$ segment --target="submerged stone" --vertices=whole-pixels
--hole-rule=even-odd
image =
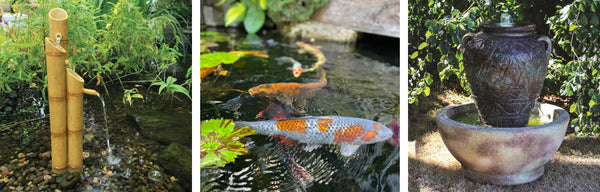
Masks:
[[[133,115],[141,132],[144,136],[163,144],[168,144],[175,142],[188,146],[191,146],[192,135],[190,133],[192,132],[191,127],[191,115],[187,114],[187,112],[159,113],[152,111],[144,111]]]
[[[161,167],[165,168],[165,170],[173,175],[181,181],[183,186],[189,190],[191,190],[192,164],[192,153],[190,148],[178,143],[172,143],[160,153],[158,161]]]

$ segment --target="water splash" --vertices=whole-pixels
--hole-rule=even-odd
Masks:
[[[108,130],[108,125],[106,109],[105,102],[103,98],[99,93],[98,96],[102,104],[103,112],[105,123],[106,138],[108,155],[107,158],[108,163],[112,165],[113,165],[120,164],[118,163],[122,160],[120,158],[116,157],[112,154],[112,150],[110,146],[110,138]]]

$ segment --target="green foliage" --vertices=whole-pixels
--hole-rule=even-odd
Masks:
[[[138,88],[134,88],[130,89],[124,89],[123,97],[122,101],[124,104],[128,104],[131,106],[133,103],[133,99],[135,98],[143,100],[144,99],[142,95],[141,95],[137,89]]]
[[[166,81],[158,80],[152,83],[151,86],[159,86],[159,92],[158,92],[160,95],[165,88],[169,92],[171,96],[177,98],[178,100],[182,100],[175,96],[175,93],[180,93],[186,95],[191,101],[191,96],[189,95],[189,91],[181,85],[177,84],[176,83],[177,79],[171,76],[167,77]]]
[[[148,11],[146,1],[137,0],[114,0],[110,1],[84,0],[52,1],[48,0],[38,0],[39,8],[30,8],[26,3],[17,8],[18,11],[27,11],[28,17],[21,20],[23,24],[15,27],[0,31],[0,69],[0,92],[8,92],[12,91],[10,86],[17,82],[35,83],[46,86],[45,75],[45,62],[44,39],[47,35],[48,25],[48,11],[52,8],[59,7],[65,9],[69,15],[68,25],[69,29],[69,59],[72,64],[72,68],[79,72],[86,81],[93,81],[99,83],[120,79],[125,76],[143,73],[151,73],[160,74],[180,56],[178,46],[182,41],[180,33],[181,26],[174,15],[162,10]],[[167,39],[165,34],[173,34],[173,38]],[[139,7],[144,4],[144,9]]]
[[[268,16],[276,23],[287,23],[307,20],[316,10],[326,4],[329,0],[289,0],[285,1],[267,0],[240,0],[240,2],[236,2],[235,0],[222,0],[215,5],[219,6],[226,2],[231,3],[235,3],[228,11],[225,16],[225,27],[237,21],[243,21],[244,27],[247,32],[254,35],[263,25],[265,21],[265,11],[267,11]]]
[[[251,34],[255,34],[263,25],[265,20],[265,16],[264,9],[262,6],[266,0],[260,0],[260,2],[249,0],[241,0],[241,2],[237,2],[229,9],[225,16],[225,27],[236,21],[242,21],[242,19],[244,23],[244,27],[247,32]]]
[[[228,52],[212,52],[214,53],[209,53],[201,54],[200,56],[201,64],[200,62],[200,67],[201,69],[214,67],[220,64],[232,64],[238,60],[240,58],[244,56],[244,53],[232,54]]]
[[[205,121],[201,123],[201,139],[200,143],[201,157],[201,162],[200,166],[203,167],[214,165],[223,166],[230,162],[234,162],[236,157],[247,153],[248,149],[244,148],[244,144],[238,141],[239,138],[254,134],[256,131],[248,127],[238,128],[236,129],[232,119],[212,119],[211,120]]]
[[[600,135],[598,128],[600,125],[600,109],[598,105],[600,102],[600,75],[598,72],[600,68],[598,57],[600,56],[600,26],[598,21],[600,14],[600,2],[591,0],[582,0],[573,2],[564,6],[557,6],[556,14],[548,19],[548,23],[553,33],[553,40],[555,44],[554,57],[551,58],[547,80],[555,83],[561,88],[557,90],[549,90],[572,99],[569,108],[569,112],[575,114],[577,118],[572,118],[571,125],[579,135]]]

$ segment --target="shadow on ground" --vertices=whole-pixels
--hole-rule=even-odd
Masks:
[[[437,131],[435,119],[435,113],[440,109],[448,105],[470,101],[470,99],[453,91],[448,90],[444,91],[432,91],[430,96],[426,97],[419,97],[419,104],[413,104],[409,105],[409,129],[408,133],[409,141],[414,141],[418,137],[431,132]]]

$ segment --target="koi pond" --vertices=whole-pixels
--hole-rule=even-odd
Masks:
[[[201,120],[204,122],[210,119],[231,119],[235,121],[263,121],[272,119],[293,118],[312,116],[336,116],[353,117],[376,121],[388,127],[393,133],[393,137],[381,142],[360,145],[356,152],[343,156],[339,145],[323,145],[310,151],[304,149],[313,147],[297,141],[258,134],[239,138],[249,153],[235,157],[235,161],[223,166],[209,166],[201,168],[201,191],[399,191],[399,148],[398,144],[399,88],[399,40],[385,37],[362,35],[356,43],[342,43],[326,41],[305,41],[312,49],[306,47],[302,40],[287,38],[272,30],[258,35],[247,35],[242,32],[229,29],[203,28],[201,38],[210,51],[230,52],[235,51],[264,51],[268,57],[248,54],[231,64],[222,64],[213,72],[203,77],[201,81]],[[264,84],[283,82],[303,86],[302,90],[287,94],[280,94],[270,98],[262,97],[254,89],[248,93],[248,89]],[[323,71],[308,69],[327,58],[321,66]]]
[[[136,88],[145,99],[135,99],[133,105],[124,104],[121,85],[107,87],[108,95],[102,86],[95,87],[103,98],[92,96],[84,96],[83,163],[82,172],[58,174],[53,173],[51,165],[51,149],[48,105],[37,88],[23,88],[8,94],[2,94],[0,104],[0,166],[0,191],[54,191],[58,189],[65,191],[191,191],[191,101],[186,98],[181,101],[165,102],[172,99],[156,93],[157,87],[148,88],[150,77],[145,84],[143,79],[134,79],[141,82],[124,84],[124,88]],[[187,65],[192,65],[188,60]]]

